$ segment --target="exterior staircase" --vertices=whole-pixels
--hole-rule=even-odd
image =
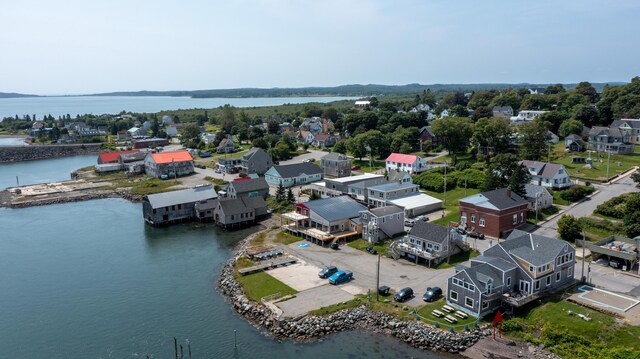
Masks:
[[[393,240],[387,248],[387,252],[391,255],[391,257],[395,260],[399,259],[401,255],[400,254],[399,250],[396,247],[396,246],[398,242],[397,240]]]

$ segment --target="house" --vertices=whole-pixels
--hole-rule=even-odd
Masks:
[[[216,169],[223,172],[232,174],[233,173],[238,173],[242,162],[242,158],[226,158],[222,156],[218,158],[218,162],[216,165]]]
[[[450,117],[448,116],[450,116],[449,111],[448,109],[444,109],[440,114],[440,118]]]
[[[290,222],[284,227],[291,233],[302,237],[315,243],[325,244],[330,242],[344,240],[354,237],[359,237],[362,231],[362,224],[360,218],[360,213],[367,209],[349,196],[341,196],[315,200],[296,204],[295,211],[282,215]]]
[[[168,139],[160,138],[147,138],[145,139],[138,139],[132,140],[133,147],[138,149],[143,148],[148,148],[161,146],[165,146],[169,144],[169,140]]]
[[[628,137],[628,141],[633,144],[640,144],[640,119],[621,119],[619,120],[614,120],[610,126],[612,128],[618,128],[624,137]]]
[[[235,143],[231,138],[229,135],[229,137],[222,139],[219,144],[217,148],[217,153],[233,153],[235,150]]]
[[[429,112],[431,111],[431,107],[427,104],[419,104],[415,106],[408,112],[416,113],[419,112]]]
[[[139,153],[140,151],[136,149],[137,150],[118,151],[110,152],[106,152],[99,154],[97,161],[98,164],[117,163],[119,163],[119,159],[120,155],[130,153]]]
[[[386,160],[386,171],[394,170],[405,171],[412,175],[420,173],[428,169],[428,166],[424,160],[424,159],[418,156],[395,153],[392,153]]]
[[[305,118],[299,127],[301,131],[302,130],[311,132],[314,136],[322,132],[323,128],[321,120],[319,117],[313,117],[311,118]]]
[[[116,137],[117,140],[130,140],[131,138],[131,136],[127,130],[120,130],[122,131],[118,131]]]
[[[177,137],[178,135],[178,130],[176,126],[172,125],[168,126],[166,126],[165,129],[167,136],[172,137]]]
[[[322,132],[326,133],[330,133],[334,131],[335,130],[335,126],[334,122],[330,119],[323,118],[322,120],[321,118]]]
[[[391,182],[383,184],[368,187],[367,205],[374,207],[383,207],[389,205],[394,205],[404,209],[405,213],[405,217],[414,217],[435,211],[442,208],[442,201],[438,199],[425,194],[419,191],[419,186],[411,183],[395,182]]]
[[[326,155],[320,159],[320,166],[324,171],[325,176],[339,177],[347,177],[351,175],[351,159],[345,155],[339,153],[333,152]]]
[[[548,131],[548,142],[554,144],[559,142],[559,137],[557,135],[550,131]]]
[[[589,141],[588,145],[589,150],[593,150],[598,152],[602,152],[616,154],[626,154],[634,152],[634,144],[630,142],[630,136],[624,132],[619,128],[610,128],[598,126],[595,126],[590,129],[588,137]]]
[[[492,114],[494,117],[498,117],[509,118],[513,116],[514,112],[513,113],[513,108],[510,106],[494,106],[492,110]]]
[[[306,162],[302,163],[298,163],[286,165],[272,166],[265,174],[266,181],[271,185],[277,186],[282,185],[286,188],[298,185],[303,185],[320,180],[324,177],[322,169],[313,163]]]
[[[383,184],[369,187],[368,192],[369,190],[367,206],[382,207],[387,205],[387,201],[395,198],[404,197],[420,193],[418,185],[412,183],[391,182]]]
[[[269,186],[263,176],[255,179],[238,179],[233,181],[229,183],[225,190],[226,197],[230,198],[247,197],[251,198],[256,197],[261,197],[265,200],[269,195]]]
[[[172,117],[168,115],[163,115],[161,119],[161,123],[164,125],[169,125],[173,123]]]
[[[312,143],[314,140],[314,134],[309,131],[304,130],[300,130],[298,133],[297,138],[298,141],[302,143],[312,144]]]
[[[339,137],[335,135],[324,133],[320,133],[316,135],[315,135],[313,140],[311,144],[314,146],[319,147],[331,147],[335,145],[339,139]]]
[[[132,137],[138,137],[145,136],[147,131],[143,128],[134,126],[128,130],[129,135]]]
[[[529,174],[531,177],[529,183],[557,189],[569,187],[572,185],[570,177],[564,165],[527,160],[520,161],[520,163],[527,168]]]
[[[359,213],[362,225],[362,238],[366,240],[370,243],[376,243],[385,239],[394,237],[399,234],[404,232],[404,210],[399,207],[391,205],[389,206],[368,209]]]
[[[572,152],[580,152],[586,150],[587,146],[586,142],[578,135],[574,134],[571,134],[564,138],[565,146],[565,148]]]
[[[142,152],[132,152],[128,153],[120,153],[118,161],[121,165],[123,170],[124,170],[130,174],[139,174],[144,173],[145,167],[144,160],[147,154],[148,153]]]
[[[105,136],[107,132],[94,128],[90,128],[88,129],[84,129],[76,131],[76,134],[80,137],[96,137]]]
[[[386,179],[381,175],[365,173],[364,174],[355,176],[350,176],[338,178],[328,178],[323,182],[317,182],[310,185],[309,186],[313,194],[322,198],[342,196],[346,194],[361,202],[366,203],[367,194],[366,187],[386,183],[387,183]]]
[[[272,156],[261,148],[253,147],[245,154],[241,158],[240,168],[240,173],[248,174],[255,173],[259,175],[263,175],[272,167],[273,163]]]
[[[191,154],[187,151],[177,151],[173,152],[148,153],[144,161],[146,174],[154,177],[161,178],[164,176],[170,177],[174,177],[188,175],[194,173],[194,162]]]
[[[355,108],[357,109],[361,109],[361,110],[366,108],[370,106],[371,102],[372,101],[362,100],[358,100],[360,101],[355,101]]]
[[[518,114],[517,116],[513,116],[509,118],[512,123],[519,124],[527,122],[531,122],[539,116],[549,111],[527,110],[521,110]]]
[[[448,305],[477,317],[487,316],[503,306],[520,307],[539,299],[551,293],[563,290],[574,283],[575,249],[564,241],[528,233],[515,229],[506,241],[496,244],[485,251],[482,256],[471,259],[469,267],[458,265],[455,274],[448,279],[446,297]]]
[[[197,218],[204,219],[209,219],[213,218],[213,212],[207,213],[203,213],[202,216],[196,215],[195,204],[212,201],[217,201],[218,196],[212,185],[205,185],[193,188],[175,191],[153,194],[145,196],[143,200],[143,216],[146,223],[155,226],[190,220]]]
[[[219,200],[214,210],[214,220],[215,224],[226,229],[240,228],[255,224],[257,220],[269,215],[268,209],[262,197],[258,196],[250,198],[249,197],[225,198]]]
[[[526,194],[525,198],[529,203],[528,210],[533,211],[545,209],[553,206],[553,197],[549,191],[543,186],[531,184],[526,184],[525,186]]]
[[[386,180],[389,182],[411,183],[413,183],[412,178],[410,174],[404,171],[400,171],[393,169],[387,172]]]
[[[468,245],[460,234],[452,227],[446,227],[434,224],[424,221],[417,221],[405,238],[399,241],[392,250],[396,252],[400,257],[404,257],[416,263],[423,261],[427,263],[429,267],[436,265],[445,260],[450,256],[470,249]]]
[[[424,126],[420,129],[419,136],[420,148],[421,152],[423,149],[423,145],[427,143],[429,147],[430,146],[434,147],[439,145],[439,142],[437,137],[433,132],[431,126]]]
[[[479,193],[475,195],[463,198],[459,200],[459,225],[465,228],[496,238],[505,236],[516,228],[526,223],[528,202],[520,196],[506,188]]]

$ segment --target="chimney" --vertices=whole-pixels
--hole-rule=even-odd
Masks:
[[[510,187],[507,187],[507,195],[510,199],[511,197],[512,192]]]

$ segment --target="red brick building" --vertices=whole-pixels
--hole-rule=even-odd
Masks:
[[[464,198],[459,201],[459,222],[460,226],[465,227],[469,230],[478,232],[494,238],[505,237],[514,229],[526,223],[527,217],[527,201],[520,196],[514,193],[509,189],[499,189],[491,191],[485,192]]]

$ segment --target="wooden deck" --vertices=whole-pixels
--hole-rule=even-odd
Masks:
[[[239,273],[243,275],[271,268],[278,267],[278,266],[291,264],[297,262],[297,258],[288,257],[266,262],[261,264],[246,268],[239,269]]]

